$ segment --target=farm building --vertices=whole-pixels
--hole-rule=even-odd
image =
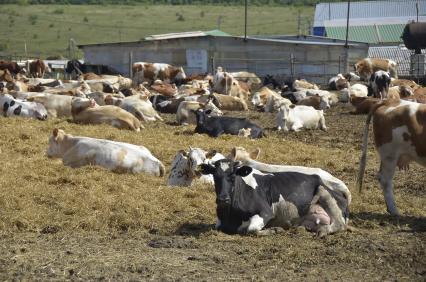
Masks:
[[[367,56],[368,44],[350,41],[347,49],[343,40],[335,40],[322,37],[302,36],[249,37],[247,38],[232,36],[217,30],[205,32],[200,31],[157,35],[150,36],[141,41],[97,44],[79,45],[84,53],[85,63],[107,65],[126,75],[131,75],[131,64],[138,61],[167,63],[182,66],[188,74],[197,73],[213,72],[217,66],[221,66],[228,71],[235,71],[246,70],[262,76],[268,74],[275,75],[284,79],[292,77],[303,77],[321,84],[327,82],[330,76],[344,71],[359,59]]]
[[[426,76],[424,56],[416,56],[413,51],[406,48],[403,43],[402,35],[405,27],[408,23],[416,21],[422,22],[426,22],[426,0],[391,0],[389,1],[374,1],[352,2],[350,8],[348,39],[371,44],[370,45],[368,57],[377,58],[390,58],[398,63],[398,73],[402,76],[417,78]],[[320,3],[316,5],[313,33],[314,35],[337,39],[345,39],[346,33],[347,10],[348,6],[347,2],[339,3]],[[425,53],[424,48],[421,53]]]
[[[374,1],[352,2],[350,7],[349,24],[349,40],[383,45],[388,44],[394,45],[402,42],[401,36],[406,24],[413,21],[417,21],[417,17],[416,4],[418,4],[419,12],[418,20],[421,22],[426,22],[426,0],[389,0],[385,1]],[[325,36],[338,39],[345,39],[346,34],[347,6],[346,2],[338,3],[320,3],[316,5],[313,32],[317,36]]]

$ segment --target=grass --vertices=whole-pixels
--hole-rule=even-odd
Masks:
[[[402,215],[398,224],[386,214],[384,200],[375,177],[378,167],[377,156],[371,143],[369,147],[364,194],[359,194],[354,187],[360,152],[360,142],[365,116],[350,116],[344,107],[339,106],[326,113],[328,132],[312,131],[284,134],[271,129],[274,125],[274,115],[263,113],[232,113],[232,115],[245,115],[267,129],[268,137],[260,140],[252,140],[226,135],[216,139],[192,133],[194,127],[175,126],[175,115],[163,115],[165,122],[150,123],[139,133],[116,129],[106,125],[78,125],[63,119],[51,119],[45,122],[16,118],[0,118],[0,175],[0,280],[37,280],[168,280],[202,281],[223,280],[276,280],[278,276],[291,280],[398,280],[423,281],[426,272],[425,235],[426,226],[425,169],[413,164],[409,171],[395,173],[396,199]],[[214,188],[207,185],[195,185],[189,188],[170,188],[166,186],[167,178],[145,175],[117,174],[98,167],[88,166],[76,169],[63,166],[60,160],[48,159],[45,154],[49,135],[56,126],[71,134],[102,138],[144,145],[165,164],[168,173],[176,151],[191,146],[217,150],[226,155],[233,146],[242,146],[250,150],[261,147],[260,161],[271,163],[283,163],[323,168],[344,181],[352,191],[351,224],[357,230],[332,235],[322,240],[312,238],[312,234],[296,229],[275,236],[263,237],[231,236],[213,230],[216,219]]]
[[[244,31],[244,8],[239,6],[211,6],[207,5],[181,6],[171,6],[161,5],[145,6],[139,5],[135,6],[60,5],[31,5],[27,6],[9,5],[0,5],[0,19],[2,43],[8,48],[2,51],[7,54],[25,55],[25,42],[29,55],[43,58],[53,55],[69,55],[67,50],[70,38],[74,39],[78,44],[140,40],[148,35],[175,32],[199,30],[211,30],[218,28],[218,18],[221,18],[220,29],[233,35],[242,35]],[[248,11],[248,35],[289,34],[297,34],[297,14],[300,9],[302,20],[302,30],[306,35],[308,27],[308,19],[312,22],[314,7],[304,7],[282,6],[275,7],[261,6],[251,6]],[[38,35],[35,39],[34,34]]]

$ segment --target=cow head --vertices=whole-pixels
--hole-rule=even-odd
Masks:
[[[197,111],[192,111],[196,116],[197,125],[201,125],[204,124],[205,121],[207,116],[211,113],[211,110],[198,109]]]
[[[71,104],[71,111],[73,115],[75,115],[88,108],[92,108],[97,106],[97,105],[94,99],[91,99],[85,98],[76,97],[72,99]]]
[[[238,176],[244,177],[249,175],[253,169],[247,166],[241,166],[241,162],[235,162],[231,160],[227,159],[217,160],[214,164],[201,164],[201,173],[206,175],[208,174],[212,174],[215,182],[216,201],[218,208],[218,218],[227,214],[220,214],[227,212],[232,202],[232,198],[235,188],[235,177]]]
[[[322,110],[330,109],[330,105],[328,97],[322,96],[320,96],[318,94],[315,96],[319,96],[320,99],[319,109]]]
[[[58,158],[63,156],[63,155],[66,151],[62,145],[67,136],[63,130],[56,128],[54,128],[52,134],[49,138],[49,143],[47,153],[47,157],[50,158]]]
[[[255,92],[253,96],[251,101],[253,105],[254,106],[259,110],[264,110],[265,105],[267,100],[266,99],[266,95],[263,95],[259,92]]]
[[[201,104],[201,108],[205,109],[206,110],[210,110],[210,114],[213,116],[223,116],[223,112],[214,104],[212,99],[208,98],[210,99],[204,104]]]

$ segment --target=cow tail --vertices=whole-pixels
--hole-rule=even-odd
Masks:
[[[367,154],[368,143],[369,127],[373,115],[378,108],[383,105],[383,101],[378,103],[377,103],[370,111],[367,117],[367,118],[364,130],[363,137],[362,152],[360,160],[358,177],[357,178],[357,185],[360,193],[361,191],[362,193],[362,188],[365,169],[366,168]]]

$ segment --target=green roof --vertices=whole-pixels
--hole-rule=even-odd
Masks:
[[[231,36],[231,35],[227,33],[217,29],[214,30],[206,31],[203,32],[207,35],[216,36]]]
[[[405,24],[391,24],[387,25],[377,25],[355,26],[350,26],[349,29],[348,40],[369,43],[398,43],[402,42],[401,36],[404,30]],[[327,37],[332,38],[345,40],[346,34],[346,26],[330,27],[325,26]]]

